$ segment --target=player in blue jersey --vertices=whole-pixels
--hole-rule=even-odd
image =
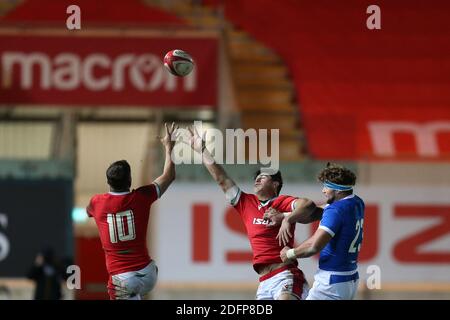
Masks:
[[[323,215],[318,228],[312,237],[308,239],[295,248],[284,247],[280,254],[282,261],[311,257],[320,251],[319,268],[314,278],[314,283],[306,300],[323,300],[354,299],[357,290],[359,279],[357,262],[363,236],[364,206],[364,201],[353,193],[356,177],[349,169],[329,163],[326,168],[320,172],[318,178],[323,184],[323,192],[327,200],[327,205],[324,209]],[[281,227],[278,236],[283,243],[291,236],[286,228]],[[290,221],[295,221],[296,217],[291,215]]]

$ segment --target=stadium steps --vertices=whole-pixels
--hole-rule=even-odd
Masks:
[[[241,126],[244,130],[251,129],[279,129],[280,139],[280,161],[302,161],[305,157],[305,151],[303,133],[300,129],[300,124],[293,86],[288,70],[281,58],[272,50],[258,42],[247,33],[235,28],[227,21],[223,21],[218,17],[216,8],[193,4],[188,1],[174,1],[170,4],[161,0],[144,0],[147,4],[160,7],[175,14],[195,27],[207,29],[212,28],[224,28],[225,32],[226,48],[231,64],[232,77],[236,94],[238,107],[241,115]]]
[[[21,1],[0,1],[0,17],[1,17],[5,16],[8,12],[17,6],[20,2]]]
[[[288,89],[288,90],[292,89],[292,83],[287,79],[279,79],[271,77],[259,77],[242,73],[238,73],[235,77],[235,81],[237,85],[241,88],[250,88],[248,89],[257,88],[271,88]]]
[[[241,123],[244,129],[252,128],[259,129],[279,129],[279,145],[280,161],[302,161],[305,157],[303,135],[299,128],[299,119],[292,82],[289,78],[288,70],[278,55],[268,48],[257,42],[243,32],[231,29],[227,32],[229,53],[232,64],[232,72],[238,104],[241,111]]]
[[[247,104],[252,103],[259,105],[290,104],[293,100],[293,93],[291,89],[266,88],[265,90],[259,87],[253,87],[251,88],[245,87],[240,89],[237,94],[239,102]]]
[[[258,113],[262,110],[269,112],[278,112],[282,113],[293,112],[295,106],[292,102],[288,103],[276,103],[276,104],[265,101],[262,101],[258,104],[256,104],[252,101],[248,102],[241,102],[240,104],[240,108],[242,112],[258,112]]]
[[[294,112],[290,113],[268,112],[265,111],[264,113],[258,112],[247,112],[243,113],[242,122],[242,126],[249,128],[262,129],[266,128],[271,129],[278,129],[282,130],[284,129],[295,130],[297,126],[298,121]]]
[[[281,64],[281,59],[276,54],[266,47],[249,38],[240,38],[234,39],[233,36],[229,36],[228,48],[231,55],[232,60],[237,61],[250,63],[257,62],[261,62],[277,64]]]
[[[270,89],[286,89],[291,92],[292,87],[292,83],[289,79],[287,70],[283,65],[279,66],[278,64],[261,66],[257,64],[250,63],[235,62],[234,65],[234,81],[239,88],[253,89],[251,88],[259,89],[263,87]]]
[[[244,88],[245,87],[249,89],[255,88],[260,89],[264,87],[276,89],[292,89],[292,83],[288,78],[288,71],[284,65],[276,64],[262,64],[244,63],[234,62],[234,77],[236,85],[240,88]]]

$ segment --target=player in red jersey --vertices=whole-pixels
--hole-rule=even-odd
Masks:
[[[275,299],[280,300],[303,299],[307,296],[309,288],[302,271],[298,268],[296,261],[283,262],[280,257],[279,251],[284,247],[277,238],[280,223],[269,225],[270,221],[276,220],[276,216],[270,215],[270,208],[287,214],[293,212],[302,212],[299,219],[300,223],[308,223],[320,219],[320,211],[316,209],[316,205],[311,200],[284,195],[279,195],[283,183],[280,171],[272,172],[261,170],[257,172],[254,182],[254,194],[249,194],[242,191],[226,173],[221,165],[215,163],[213,158],[205,147],[205,143],[197,132],[195,128],[190,128],[190,145],[196,151],[202,153],[203,163],[213,178],[224,192],[227,200],[238,212],[245,226],[253,254],[253,267],[260,277],[260,283],[256,295],[257,300],[270,300]],[[295,225],[292,225],[292,232],[294,232]],[[293,238],[289,242],[293,245]]]
[[[88,215],[94,218],[98,228],[102,245],[105,253],[107,270],[109,275],[108,290],[111,299],[121,299],[140,300],[143,295],[151,291],[156,283],[158,270],[156,265],[149,255],[146,243],[146,238],[150,207],[154,201],[161,197],[175,178],[175,166],[171,159],[171,152],[175,143],[171,137],[175,134],[176,129],[174,122],[170,127],[165,123],[166,133],[165,137],[160,139],[165,149],[165,160],[163,173],[149,185],[142,186],[137,189],[130,191],[131,183],[131,170],[129,164],[124,160],[117,161],[110,165],[106,172],[107,181],[110,188],[110,192],[93,196],[87,208]]]

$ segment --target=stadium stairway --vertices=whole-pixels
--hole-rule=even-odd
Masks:
[[[19,3],[19,1],[14,1],[10,0],[12,1],[0,1],[0,17],[2,17],[6,15],[9,11],[16,7]]]
[[[224,33],[227,53],[230,60],[231,70],[241,121],[241,127],[245,130],[250,128],[259,129],[279,129],[280,139],[279,149],[281,161],[296,161],[303,160],[306,154],[303,136],[300,126],[300,121],[294,87],[291,81],[287,67],[277,54],[269,48],[258,42],[247,33],[237,29],[228,21],[222,20],[216,8],[193,3],[189,1],[173,1],[169,6],[166,1],[146,0],[145,3],[171,11],[194,27],[205,29],[223,29]]]
[[[205,0],[225,4],[225,17],[279,54],[289,67],[299,102],[302,127],[308,140],[308,156],[313,159],[330,160],[408,160],[415,159],[448,161],[450,153],[449,139],[444,137],[447,133],[440,133],[438,155],[430,156],[419,152],[411,132],[402,137],[397,137],[394,155],[386,156],[372,142],[378,135],[371,130],[372,123],[389,122],[422,125],[439,122],[446,126],[450,119],[450,95],[449,84],[450,56],[450,27],[449,20],[450,4],[449,0],[438,0],[431,2],[416,0],[378,1],[377,5],[382,9],[381,30],[367,29],[367,8],[369,4],[359,0],[336,1],[322,0],[245,0],[231,1]],[[331,137],[340,143],[330,143]]]

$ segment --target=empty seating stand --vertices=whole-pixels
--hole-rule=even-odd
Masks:
[[[241,117],[241,127],[245,130],[250,128],[259,129],[278,129],[280,138],[280,159],[286,161],[295,161],[302,160],[305,155],[305,150],[299,118],[298,108],[294,88],[289,75],[288,69],[280,57],[271,49],[258,42],[247,33],[237,29],[228,21],[220,21],[215,8],[206,6],[194,5],[187,1],[176,2],[169,9],[163,2],[147,0],[147,4],[158,5],[171,10],[194,26],[204,28],[212,28],[223,27],[225,31],[226,48],[230,61],[232,77],[237,99],[237,103]]]

